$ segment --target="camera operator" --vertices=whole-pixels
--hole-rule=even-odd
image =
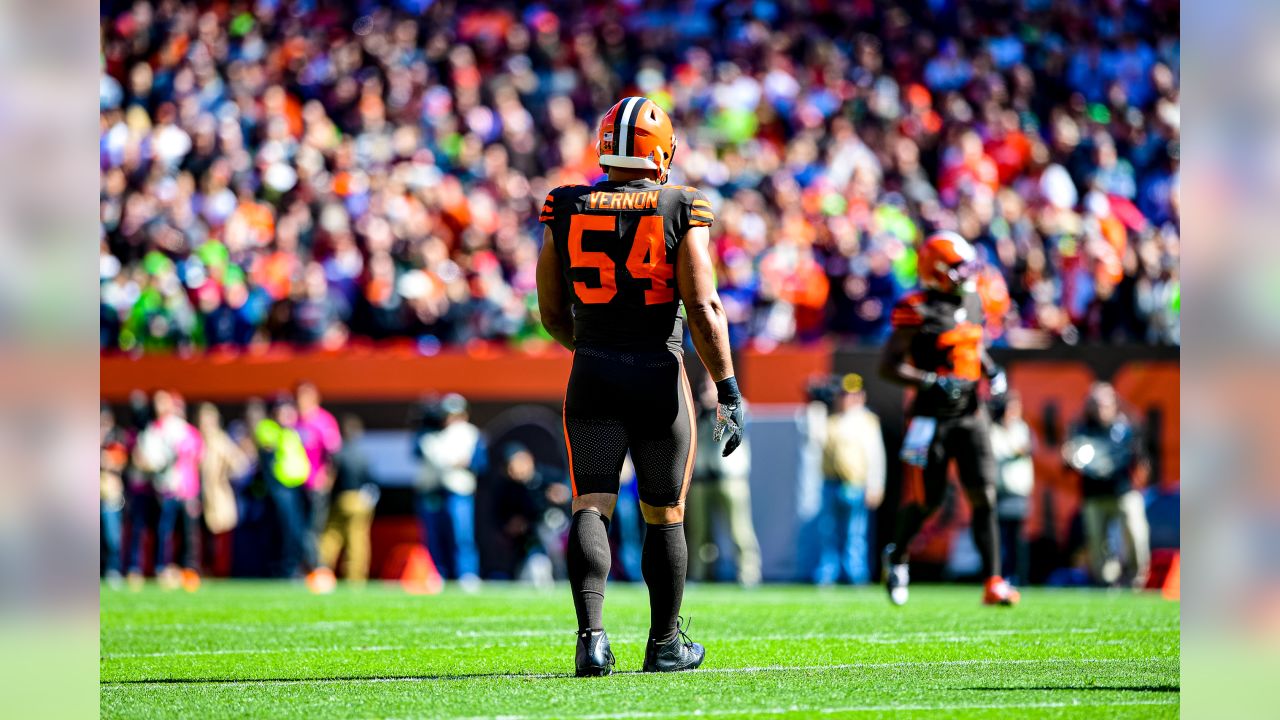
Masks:
[[[1110,384],[1101,382],[1093,385],[1087,398],[1084,417],[1072,431],[1063,447],[1063,460],[1081,476],[1084,500],[1083,521],[1092,572],[1096,582],[1115,586],[1125,579],[1136,588],[1142,588],[1146,582],[1150,561],[1149,528],[1144,499],[1140,491],[1148,469],[1138,430],[1130,419],[1119,410],[1116,392]],[[1109,529],[1113,521],[1119,521],[1125,551],[1125,567],[1109,549]]]

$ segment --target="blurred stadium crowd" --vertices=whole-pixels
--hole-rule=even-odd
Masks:
[[[716,207],[715,254],[735,347],[810,339],[828,333],[870,344],[885,338],[892,301],[915,283],[914,243],[923,231],[952,227],[975,241],[986,262],[991,331],[998,343],[1019,346],[1090,342],[1180,343],[1179,41],[1177,1],[930,0],[895,3],[770,1],[459,3],[448,0],[341,3],[307,0],[207,2],[103,2],[101,18],[101,348],[132,351],[243,347],[274,342],[333,348],[355,340],[407,338],[426,349],[476,341],[519,344],[544,340],[534,294],[538,201],[554,185],[591,182],[600,175],[591,141],[599,114],[626,94],[645,94],[670,112],[680,140],[671,180],[703,188]]]

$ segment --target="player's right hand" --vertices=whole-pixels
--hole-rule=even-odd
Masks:
[[[713,432],[713,440],[718,443],[727,433],[728,437],[721,456],[726,458],[741,444],[745,422],[745,413],[744,400],[733,376],[716,382],[718,402],[716,414],[716,422]]]

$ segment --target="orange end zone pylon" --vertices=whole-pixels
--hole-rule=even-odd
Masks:
[[[416,544],[409,552],[400,580],[403,589],[410,594],[439,594],[443,588],[443,580],[426,548]]]
[[[1175,553],[1172,559],[1171,564],[1161,591],[1164,598],[1168,600],[1180,601],[1180,553]]]

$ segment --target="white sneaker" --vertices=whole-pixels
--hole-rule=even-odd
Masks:
[[[891,602],[896,606],[902,606],[907,603],[909,594],[909,571],[907,563],[891,564],[889,559],[894,550],[894,545],[891,544],[885,548],[883,559],[885,570],[885,585]]]

